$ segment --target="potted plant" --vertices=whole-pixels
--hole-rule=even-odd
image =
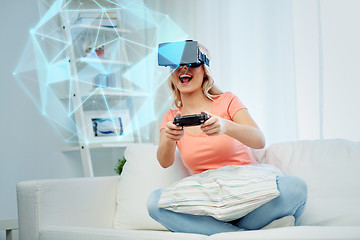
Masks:
[[[125,166],[126,160],[124,156],[122,159],[119,159],[114,169],[115,172],[119,175],[121,175],[123,168],[124,164]]]

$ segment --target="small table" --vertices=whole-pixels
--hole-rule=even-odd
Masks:
[[[12,231],[14,230],[18,230],[18,223],[17,219],[0,219],[0,231],[6,231],[6,240],[12,240]]]

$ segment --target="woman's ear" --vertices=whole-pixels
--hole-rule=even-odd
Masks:
[[[208,76],[204,74],[204,76],[202,84],[203,84],[208,80]]]

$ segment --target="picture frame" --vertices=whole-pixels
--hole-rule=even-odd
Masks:
[[[123,109],[124,110],[108,111],[88,111],[85,115],[87,137],[89,143],[111,143],[115,142],[124,143],[134,143],[134,136],[133,127],[131,122],[129,110]]]

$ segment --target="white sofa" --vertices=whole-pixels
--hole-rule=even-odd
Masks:
[[[156,161],[156,146],[147,144],[133,145],[128,146],[125,153],[127,159],[122,176],[30,181],[21,182],[17,185],[20,240],[63,240],[74,239],[79,240],[88,239],[105,240],[180,239],[188,240],[195,239],[222,240],[229,239],[360,239],[360,208],[357,206],[360,202],[360,143],[337,139],[338,140],[321,140],[292,142],[273,144],[266,149],[254,151],[254,155],[259,162],[274,164],[288,173],[297,175],[303,178],[308,184],[308,201],[306,209],[299,222],[299,226],[264,230],[224,233],[208,236],[197,234],[174,233],[167,231],[148,216],[146,209],[146,199],[149,193],[155,189],[165,187],[189,174],[178,159],[175,164],[167,169],[162,169]]]

